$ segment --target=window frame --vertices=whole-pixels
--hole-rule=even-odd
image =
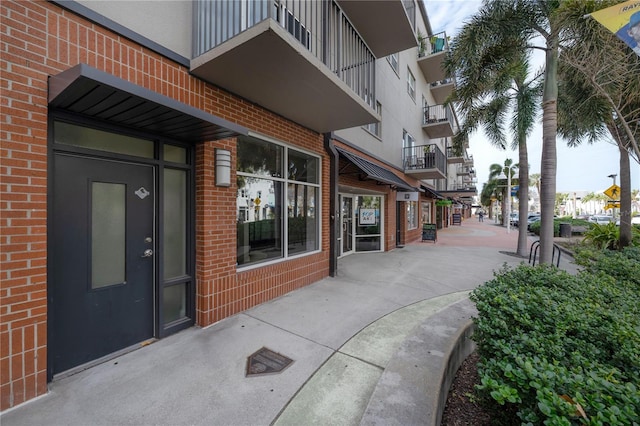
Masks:
[[[279,237],[283,255],[249,263],[236,263],[236,268],[243,270],[260,267],[289,260],[295,258],[310,255],[322,251],[322,157],[318,154],[297,146],[287,144],[268,137],[251,133],[247,138],[261,142],[276,145],[282,148],[283,152],[281,161],[282,173],[276,176],[266,176],[258,173],[240,172],[236,164],[237,177],[244,176],[248,178],[253,178],[272,181],[276,185],[281,185],[281,199],[274,201],[275,207],[281,210],[274,215],[281,221],[281,228]],[[289,203],[288,189],[291,185],[299,185],[314,188],[315,192],[314,210],[315,230],[315,248],[299,252],[289,253],[289,226],[290,218],[288,209]],[[290,177],[286,166],[289,162],[289,154],[290,150],[314,158],[316,162],[316,183],[300,181]],[[238,198],[244,189],[237,189],[236,202],[236,211],[239,216]]]
[[[411,71],[409,66],[407,66],[407,91],[411,98],[415,101],[416,97],[416,80],[414,75]]]
[[[399,65],[400,67],[399,58],[399,53],[397,52],[391,54],[387,56],[387,60],[390,65],[392,69],[396,74],[399,78]],[[394,64],[394,58],[395,60],[395,67]]]

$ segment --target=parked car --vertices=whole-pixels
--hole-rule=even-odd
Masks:
[[[540,220],[540,214],[529,214],[527,218],[527,230],[531,230],[530,229],[531,224]]]
[[[511,213],[510,216],[510,221],[511,225],[517,227],[519,222],[519,213]]]
[[[604,215],[594,215],[590,217],[589,217],[588,221],[592,223],[596,223],[601,225],[605,225],[611,222],[613,222],[613,218],[612,216]]]

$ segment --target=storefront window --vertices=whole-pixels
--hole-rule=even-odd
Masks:
[[[418,203],[415,201],[406,202],[407,208],[407,229],[410,230],[418,228],[418,214],[417,207]]]
[[[284,146],[250,137],[242,137],[238,139],[237,178],[237,265],[248,265],[318,250],[319,246],[319,222],[317,216],[320,192],[319,178],[320,162],[319,158]]]

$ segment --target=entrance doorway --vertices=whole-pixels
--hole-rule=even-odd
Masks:
[[[62,372],[140,342],[154,336],[155,204],[156,192],[153,166],[62,154],[54,154],[54,190],[51,231],[54,244],[52,254],[52,302],[51,307],[53,330],[51,375]]]
[[[340,214],[341,229],[339,241],[340,251],[340,256],[344,256],[353,252],[353,201],[353,197],[345,195],[340,195],[341,216]]]
[[[384,204],[384,197],[375,195],[363,195],[339,194],[340,214],[341,231],[338,238],[339,256],[343,256],[354,252],[377,251],[383,251],[384,220],[382,208]]]

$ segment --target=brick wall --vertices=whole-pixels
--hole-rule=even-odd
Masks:
[[[0,151],[0,316],[0,411],[46,393],[47,303],[47,78],[80,63],[84,63],[146,88],[283,141],[295,144],[323,156],[323,229],[328,229],[328,161],[323,151],[322,136],[190,76],[187,69],[124,38],[48,2],[3,0],[0,4],[0,88],[1,92]],[[214,147],[224,147],[234,152],[235,141],[227,140],[200,145],[197,149],[197,323],[205,325],[322,278],[328,274],[328,232],[322,234],[322,253],[238,274],[235,273],[235,188],[219,188],[214,185]]]

